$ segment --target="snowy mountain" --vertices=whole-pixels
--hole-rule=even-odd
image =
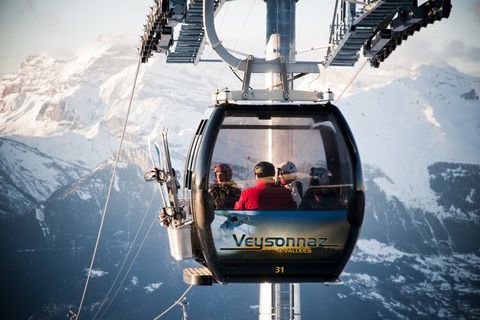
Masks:
[[[470,92],[480,92],[480,79],[463,75],[452,67],[439,69],[431,66],[421,66],[412,78],[401,78],[381,88],[381,90],[365,91],[343,99],[339,104],[347,119],[350,123],[360,149],[364,162],[375,165],[383,170],[392,181],[377,181],[390,194],[400,197],[403,202],[413,206],[432,206],[430,210],[435,210],[436,198],[430,187],[428,166],[439,161],[480,164],[480,147],[479,143],[480,131],[480,101],[476,99],[467,99],[463,96]]]
[[[72,182],[88,172],[86,168],[70,163],[58,158],[52,157],[22,143],[17,141],[5,138],[0,138],[0,148],[2,152],[0,155],[0,170],[6,175],[2,175],[4,189],[8,194],[6,201],[12,201],[11,205],[16,206],[23,204],[29,207],[28,202],[41,202],[45,200],[55,191],[62,186]],[[1,210],[3,215],[7,214],[13,210]],[[8,184],[12,188],[7,188]],[[21,210],[15,210],[14,211],[21,212]]]
[[[302,290],[302,309],[305,319],[315,319],[318,304],[325,318],[480,318],[479,285],[480,145],[480,79],[463,74],[450,67],[423,66],[414,70],[395,70],[365,71],[337,104],[349,122],[358,144],[364,164],[367,192],[366,215],[360,241],[343,277],[344,286],[303,285]],[[0,182],[0,235],[3,297],[0,310],[1,318],[61,318],[78,303],[98,227],[112,168],[112,155],[118,145],[137,62],[134,50],[100,44],[73,61],[57,61],[51,57],[35,56],[28,58],[16,73],[0,77]],[[117,174],[92,284],[86,302],[85,316],[93,318],[121,265],[126,252],[141,249],[105,318],[152,318],[171,303],[186,288],[181,279],[182,263],[173,262],[167,249],[165,233],[155,221],[158,204],[155,187],[143,182],[142,172],[151,166],[145,151],[147,139],[157,140],[161,128],[168,127],[174,166],[182,169],[187,147],[198,122],[207,111],[211,92],[217,88],[241,86],[235,78],[218,65],[182,66],[164,64],[164,57],[156,57],[148,65],[142,66],[126,137],[126,145]],[[258,289],[257,285],[230,285],[194,289],[189,295],[189,311],[193,319],[241,319],[257,317]],[[339,93],[351,77],[350,71],[328,69],[320,80],[307,79],[299,88],[324,89],[328,87]],[[171,319],[178,318],[180,310],[168,314]],[[214,308],[219,300],[228,308]]]
[[[99,164],[115,150],[120,136],[132,88],[136,67],[135,48],[109,47],[100,43],[85,54],[71,61],[56,61],[50,57],[40,56],[31,56],[22,65],[16,73],[0,77],[0,134],[25,142],[45,153],[92,168]],[[148,136],[157,140],[160,128],[169,127],[174,144],[187,145],[191,134],[210,102],[210,94],[219,78],[205,66],[201,66],[198,71],[192,66],[181,66],[165,65],[165,57],[158,57],[147,65],[142,65],[126,138],[127,146],[144,148]],[[213,70],[220,70],[217,65]]]

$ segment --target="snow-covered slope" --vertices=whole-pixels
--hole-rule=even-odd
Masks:
[[[76,180],[81,176],[89,172],[86,168],[70,163],[58,158],[50,156],[20,142],[4,138],[0,138],[0,171],[5,182],[2,185],[3,192],[14,194],[21,192],[15,197],[18,201],[22,201],[18,197],[22,194],[34,201],[40,202],[45,200],[55,191],[61,187]]]
[[[406,203],[416,207],[429,208],[435,212],[435,197],[430,188],[428,166],[439,161],[480,164],[480,100],[473,95],[470,99],[464,96],[470,92],[480,92],[480,79],[462,74],[453,68],[437,68],[430,66],[422,66],[415,71],[414,78],[401,78],[379,89],[367,91],[342,99],[338,104],[350,123],[364,162],[375,165],[386,173],[390,180],[385,179],[377,181],[389,194],[397,196]]]
[[[122,47],[110,47],[103,44],[92,47],[82,55],[71,61],[58,61],[46,56],[30,56],[22,65],[17,72],[0,78],[0,134],[21,141],[46,153],[93,168],[110,155],[116,148],[122,129],[133,84],[137,61],[134,48]],[[126,138],[127,147],[146,146],[146,136],[151,135],[154,139],[158,138],[158,130],[166,127],[170,128],[173,144],[187,144],[191,133],[210,102],[210,94],[216,87],[215,83],[219,81],[218,74],[207,66],[194,67],[165,65],[165,57],[156,57],[147,65],[142,65],[131,113]],[[219,66],[214,66],[213,70],[219,71]],[[224,79],[232,78],[229,73]]]

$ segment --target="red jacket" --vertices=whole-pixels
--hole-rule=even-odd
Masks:
[[[234,209],[241,210],[296,210],[297,208],[296,204],[292,197],[290,190],[286,189],[285,187],[276,185],[272,183],[266,183],[262,181],[257,181],[257,185],[246,189],[242,192],[239,199],[235,204]]]

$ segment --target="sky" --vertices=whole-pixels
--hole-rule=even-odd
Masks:
[[[84,0],[80,1],[66,0],[0,0],[0,74],[13,73],[28,55],[37,54],[47,54],[59,59],[71,59],[77,56],[82,49],[97,41],[113,41],[131,45],[133,50],[139,46],[139,38],[150,6],[154,0],[124,0],[120,1],[108,0]],[[452,0],[453,8],[450,18],[430,25],[401,45],[390,57],[388,63],[394,65],[414,66],[422,63],[431,64],[446,62],[466,73],[480,76],[480,38],[477,34],[480,29],[480,0]],[[265,5],[263,0],[237,0],[226,4],[216,19],[216,25],[220,36],[226,46],[235,48],[240,51],[262,56],[265,42]],[[298,50],[325,45],[328,41],[329,26],[335,0],[326,1],[310,0],[300,0],[297,4],[297,33],[296,37]]]

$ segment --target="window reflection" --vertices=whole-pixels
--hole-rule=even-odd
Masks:
[[[335,118],[329,114],[322,114],[305,116],[301,114],[275,117],[259,117],[256,113],[226,116],[218,135],[213,153],[210,180],[210,192],[217,210],[303,210],[333,210],[345,208],[353,189],[353,169],[344,140]],[[264,171],[259,177],[257,168],[262,163]]]

